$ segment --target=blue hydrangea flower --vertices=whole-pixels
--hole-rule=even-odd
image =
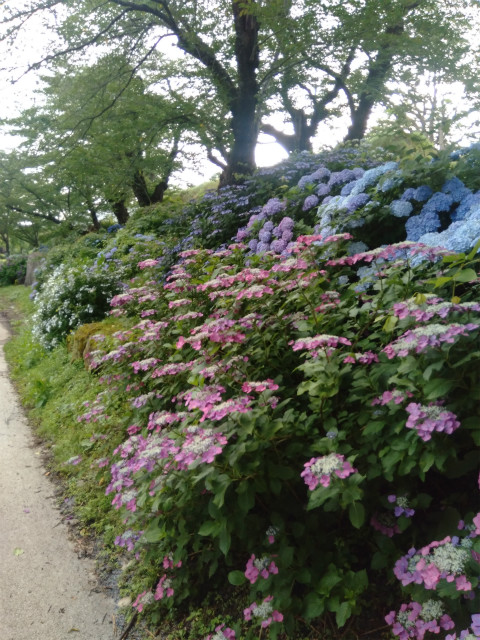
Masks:
[[[365,222],[364,218],[360,217],[361,218],[353,218],[348,221],[346,225],[346,228],[351,229],[362,227],[365,223]]]
[[[358,242],[351,242],[348,247],[348,255],[352,256],[358,253],[360,253],[364,252],[368,250],[368,246],[364,243],[360,241]]]
[[[403,193],[400,198],[402,200],[409,201],[415,198],[416,189],[414,188],[407,188]]]
[[[366,190],[370,186],[376,183],[382,175],[390,171],[396,170],[398,167],[398,163],[391,161],[366,171],[360,179],[358,179],[351,192],[352,195],[356,195]]]
[[[257,245],[256,250],[256,254],[264,252],[269,251],[270,247],[269,243],[265,242],[259,242]]]
[[[459,203],[466,197],[472,193],[470,189],[467,188],[461,180],[456,177],[450,179],[443,185],[442,190],[443,193],[450,194],[454,202]]]
[[[463,253],[470,251],[475,244],[480,240],[480,207],[471,211],[469,217],[463,220],[452,223],[447,229],[440,233],[430,233],[422,235],[418,240],[427,246],[438,247],[442,247],[448,250]]]
[[[249,249],[253,252],[256,252],[258,243],[259,242],[255,239],[253,239],[249,241],[248,245]]]
[[[348,212],[352,213],[359,208],[363,206],[370,200],[370,196],[365,193],[360,193],[358,194],[349,196],[344,203],[348,211]]]
[[[414,241],[418,241],[421,236],[427,233],[437,231],[441,225],[440,220],[436,212],[428,211],[418,215],[412,216],[407,220],[405,226],[407,233],[407,240]]]
[[[453,199],[451,195],[439,192],[435,192],[423,206],[420,213],[434,213],[447,212],[450,208],[453,203]]]
[[[342,196],[346,196],[350,195],[356,183],[356,179],[344,185],[341,190],[340,195]]]
[[[415,190],[415,195],[412,197],[418,202],[422,202],[427,200],[432,196],[433,192],[433,190],[427,185],[422,185]]]
[[[272,221],[268,221],[263,225],[263,229],[267,231],[272,232],[274,228],[274,224]]]
[[[361,266],[357,271],[357,276],[360,278],[361,282],[356,283],[354,289],[358,293],[367,291],[373,284],[376,279],[379,279],[374,275],[378,268],[371,266]]]
[[[384,193],[400,185],[403,180],[401,172],[397,170],[394,174],[385,177],[385,178],[379,186],[380,191]]]
[[[471,208],[480,203],[480,191],[475,193],[471,193],[464,197],[455,211],[451,214],[451,218],[452,222],[458,221],[464,219]]]
[[[404,200],[393,200],[390,204],[390,211],[394,217],[408,217],[413,210],[413,206],[410,201]]]

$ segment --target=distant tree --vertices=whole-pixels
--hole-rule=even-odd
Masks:
[[[469,130],[479,118],[475,116],[476,108],[472,102],[462,95],[461,82],[455,87],[450,87],[439,81],[435,73],[420,79],[412,77],[408,78],[411,82],[397,84],[395,91],[385,103],[386,108],[385,115],[371,130],[369,134],[372,139],[383,140],[388,144],[388,138],[420,135],[439,151],[450,145],[458,144],[460,140],[468,135]]]
[[[44,104],[27,111],[10,123],[13,132],[26,140],[22,146],[28,156],[40,166],[45,182],[55,183],[60,191],[68,194],[68,204],[89,212],[94,229],[99,227],[99,211],[112,210],[120,224],[124,224],[128,218],[128,207],[133,195],[139,206],[143,207],[162,201],[172,172],[177,168],[181,138],[188,116],[180,104],[155,93],[145,91],[143,82],[124,61],[105,55],[94,66],[75,68],[65,65],[53,75],[44,78]]]
[[[288,70],[279,77],[277,93],[280,106],[288,115],[287,121],[293,133],[286,134],[269,124],[263,124],[262,131],[271,135],[289,151],[309,149],[320,124],[346,112],[351,120],[344,140],[363,139],[374,105],[387,103],[396,90],[394,81],[402,75],[405,82],[409,75],[409,86],[415,86],[414,72],[421,75],[434,70],[447,81],[460,80],[466,83],[477,75],[466,59],[474,47],[468,36],[473,24],[479,25],[480,12],[477,4],[460,0],[368,0],[361,3],[348,1],[323,3],[305,0],[295,3],[298,12],[288,17],[289,25],[287,29],[278,31],[277,36],[282,51],[292,62]]]

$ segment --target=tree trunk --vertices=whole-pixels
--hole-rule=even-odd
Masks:
[[[129,217],[129,213],[124,200],[121,200],[116,202],[111,201],[112,210],[119,224],[124,225],[127,221]]]
[[[383,43],[379,48],[376,58],[370,62],[367,77],[365,81],[364,87],[360,94],[358,105],[351,113],[351,123],[344,141],[359,140],[365,136],[369,117],[374,106],[377,102],[383,91],[390,72],[392,68],[393,60],[396,48],[393,44],[395,39],[403,35],[404,31],[403,18],[420,3],[416,0],[410,4],[404,7],[403,14],[397,23],[389,26],[385,30],[385,34],[386,38]]]
[[[236,37],[235,42],[235,50],[238,79],[238,86],[230,102],[232,117],[233,144],[228,159],[228,164],[220,177],[220,186],[241,182],[243,176],[251,174],[255,168],[255,152],[258,136],[258,120],[257,116],[258,94],[259,89],[256,76],[256,72],[259,65],[259,56],[258,39],[259,25],[256,17],[247,13],[243,10],[239,0],[233,0],[232,7]]]
[[[155,187],[152,193],[150,193],[143,173],[139,170],[137,170],[134,175],[132,185],[132,189],[137,200],[139,206],[143,208],[163,201],[164,194],[168,187],[167,180],[161,180]]]

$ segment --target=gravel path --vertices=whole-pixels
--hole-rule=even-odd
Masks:
[[[114,601],[99,590],[95,576],[93,561],[78,557],[53,498],[54,487],[45,475],[40,453],[35,446],[28,426],[7,375],[3,346],[9,335],[8,329],[0,322],[0,636],[1,640],[110,640],[114,638]]]

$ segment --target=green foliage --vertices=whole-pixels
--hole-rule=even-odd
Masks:
[[[176,268],[178,283],[174,280],[164,288],[139,280],[117,306],[137,318],[142,310],[154,309],[153,318],[120,335],[117,343],[105,342],[101,370],[118,377],[136,371],[136,386],[129,375],[124,391],[136,409],[124,419],[133,434],[118,450],[109,491],[128,517],[128,532],[144,531],[134,547],[146,564],[157,566],[159,582],[145,582],[135,606],[146,606],[149,586],[166,609],[201,600],[207,581],[210,589],[221,592],[227,582],[244,587],[250,561],[261,561],[245,604],[273,595],[273,609],[282,612],[285,633],[294,635],[299,618],[314,625],[329,612],[340,629],[378,594],[377,585],[388,584],[391,597],[400,592],[391,579],[391,566],[411,545],[411,537],[428,542],[437,532],[437,524],[446,506],[454,508],[456,516],[472,514],[471,490],[478,480],[470,453],[477,439],[469,425],[478,424],[478,331],[427,348],[407,348],[408,354],[392,356],[394,342],[416,326],[414,313],[427,313],[439,265],[424,262],[414,268],[407,259],[386,262],[380,251],[365,256],[379,271],[368,295],[359,294],[355,263],[344,255],[344,237],[317,246],[309,236],[298,240],[295,257],[285,263],[273,255],[252,257],[247,268],[240,248],[216,255],[208,251],[184,252],[184,264]],[[440,400],[462,425],[455,433],[434,433],[426,439],[407,425],[410,405],[435,405]],[[441,308],[449,311],[447,324],[465,323],[478,316],[479,308],[449,304],[450,281],[435,289],[435,295],[447,294]],[[330,473],[310,484],[307,464],[334,455],[350,465],[351,473]],[[406,497],[418,516],[395,518],[387,497],[392,494]],[[461,268],[461,259],[453,266],[446,260],[440,268],[448,279]],[[463,292],[461,304],[476,300],[478,281]],[[459,592],[443,595],[451,613],[456,613]],[[404,302],[412,315],[402,316],[394,306]],[[257,575],[273,561],[279,571]],[[253,638],[256,631],[233,625]],[[351,284],[335,284],[342,276],[347,276]],[[447,492],[441,481],[456,481]],[[385,537],[389,521],[395,537]]]
[[[23,255],[12,255],[0,261],[0,286],[7,286],[15,284],[22,284],[25,278],[26,270],[27,256]]]

